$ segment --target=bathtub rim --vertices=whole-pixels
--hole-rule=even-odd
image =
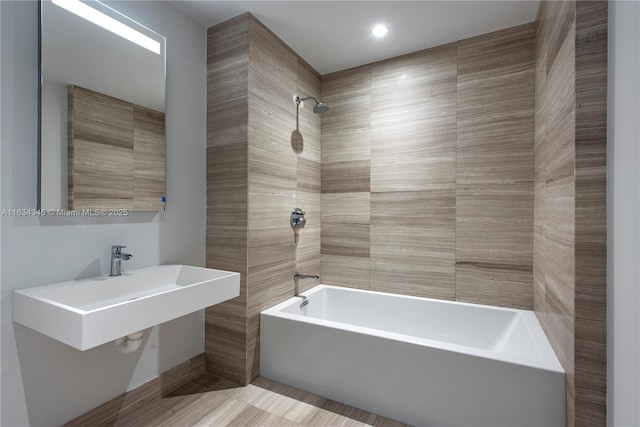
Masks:
[[[539,358],[528,358],[524,356],[517,356],[456,344],[371,328],[330,320],[284,312],[283,310],[293,305],[299,305],[301,300],[298,296],[290,298],[274,306],[262,311],[261,315],[271,316],[309,324],[324,326],[341,330],[369,335],[400,342],[406,342],[420,346],[433,348],[464,355],[469,355],[511,364],[538,369],[550,372],[566,374],[557,356],[541,326],[537,317],[533,311],[520,309],[465,302],[453,301],[383,292],[331,285],[319,284],[300,294],[308,297],[324,289],[336,289],[349,292],[375,294],[395,298],[425,301],[453,305],[457,305],[516,313],[524,322],[527,329],[532,336],[538,349],[543,355]]]

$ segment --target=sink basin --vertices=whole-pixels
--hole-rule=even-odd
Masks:
[[[80,350],[86,350],[130,334],[239,296],[240,273],[182,265],[165,265],[128,271],[117,277],[102,276],[13,291],[13,321],[28,327]]]

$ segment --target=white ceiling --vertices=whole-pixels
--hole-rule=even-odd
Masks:
[[[534,21],[539,1],[312,1],[195,1],[169,0],[171,4],[206,28],[210,27],[247,11],[252,13],[319,72],[325,74],[369,63],[529,22]],[[384,39],[375,39],[370,32],[373,26],[379,23],[385,23],[390,30]]]

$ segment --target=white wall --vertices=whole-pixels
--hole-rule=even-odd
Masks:
[[[640,3],[633,1],[617,1],[609,3],[609,59],[608,174],[608,256],[608,366],[609,426],[640,426],[640,229],[639,225],[640,211],[640,19]]]
[[[166,2],[113,2],[112,6],[167,37],[167,213],[134,213],[122,218],[22,218],[3,216],[1,226],[1,363],[2,407],[0,424],[4,426],[58,425],[148,380],[203,351],[203,313],[196,313],[153,328],[142,352],[126,355],[118,352],[110,343],[83,353],[12,322],[11,317],[11,290],[108,272],[110,246],[117,243],[127,245],[134,258],[123,265],[129,269],[164,263],[205,265],[206,194],[206,32]],[[0,1],[1,83],[1,209],[36,207],[37,72],[37,3],[33,1]]]

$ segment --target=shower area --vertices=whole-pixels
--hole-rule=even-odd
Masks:
[[[604,143],[602,116],[606,108],[600,87],[606,87],[606,2],[553,2],[541,4],[537,21],[375,63],[322,76],[253,16],[247,13],[208,29],[207,252],[207,267],[241,272],[240,297],[206,310],[205,349],[208,372],[245,385],[260,375],[260,313],[294,296],[294,272],[321,278],[299,281],[301,293],[319,284],[535,311],[566,373],[566,425],[606,425],[606,358],[604,274],[604,163],[599,161]],[[289,220],[293,208],[305,210],[306,226],[294,231]]]

